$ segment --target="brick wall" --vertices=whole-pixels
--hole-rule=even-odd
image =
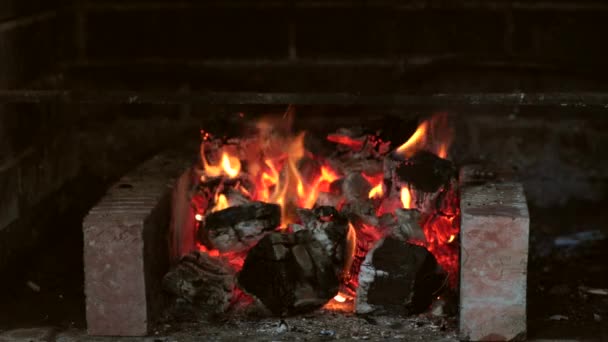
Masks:
[[[342,0],[320,1],[303,0],[225,1],[201,1],[141,0],[128,2],[113,0],[81,0],[81,13],[83,33],[82,56],[92,60],[135,58],[200,59],[226,58],[237,59],[358,58],[390,58],[434,54],[474,54],[500,56],[523,56],[529,58],[570,59],[600,61],[608,55],[608,49],[597,40],[597,34],[608,27],[603,17],[608,9],[601,1],[578,1],[568,0],[553,2],[535,0],[527,1],[494,0],[488,1],[428,1],[422,0],[352,1]]]
[[[54,192],[77,173],[78,169],[73,131],[67,111],[57,106],[43,105],[0,105],[0,267],[22,246],[33,240],[38,233],[34,227],[36,221],[33,209],[38,207]],[[69,30],[71,21],[67,10],[68,0],[10,0],[0,2],[0,89],[12,88],[29,84],[45,76],[55,69],[60,62],[70,57],[73,52]],[[39,219],[45,215],[39,212]]]

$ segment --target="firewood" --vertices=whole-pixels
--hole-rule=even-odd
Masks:
[[[361,201],[365,201],[369,198],[369,193],[372,187],[366,179],[362,176],[360,172],[355,172],[349,174],[345,176],[342,182],[342,191],[344,198],[347,202]]]
[[[388,191],[388,198],[399,198],[402,187],[407,187],[415,203],[414,207],[418,208],[423,214],[431,214],[443,208],[444,201],[449,193],[455,191],[457,186],[457,172],[455,167],[451,161],[442,159],[431,153],[426,151],[419,151],[410,158],[406,159],[399,155],[392,153],[386,156],[384,160],[384,179],[385,187]]]
[[[424,242],[426,239],[424,232],[420,224],[420,212],[415,209],[406,209],[396,208],[393,222],[391,222],[389,231],[392,237],[402,241],[407,241],[414,240]]]
[[[446,275],[438,264],[435,258],[426,248],[401,241],[392,237],[388,237],[379,241],[373,249],[369,251],[361,266],[358,280],[359,284],[356,297],[356,312],[361,314],[373,312],[379,306],[385,309],[395,309],[403,313],[418,313],[426,310],[446,282]]]
[[[238,277],[239,286],[245,291],[259,299],[274,315],[283,316],[310,311],[321,307],[335,296],[339,289],[341,273],[344,269],[346,241],[348,230],[348,221],[333,208],[324,207],[313,210],[300,210],[299,213],[303,224],[299,226],[299,230],[293,233],[272,233],[266,236],[254,247],[249,251],[242,270]]]
[[[260,202],[252,202],[252,203],[231,207],[209,214],[205,219],[198,232],[198,239],[202,244],[211,249],[217,249],[221,252],[242,252],[252,247],[266,234],[274,230],[279,226],[281,217],[279,205]]]
[[[182,258],[164,277],[162,283],[164,289],[168,292],[179,298],[183,299],[208,312],[213,314],[222,313],[229,307],[236,285],[235,276],[235,271],[224,258],[218,257],[212,257],[205,253],[197,251],[193,251]]]
[[[401,182],[410,184],[417,189],[424,192],[431,193],[438,191],[440,187],[449,183],[449,181],[457,176],[457,171],[452,162],[448,160],[440,158],[434,154],[426,151],[418,151],[413,157],[398,165],[394,172]]]

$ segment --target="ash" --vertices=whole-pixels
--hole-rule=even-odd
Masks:
[[[395,315],[382,315],[364,316],[332,310],[323,309],[306,315],[291,317],[283,320],[276,318],[242,317],[233,317],[224,320],[212,321],[204,319],[188,322],[172,322],[168,321],[160,325],[155,333],[159,336],[167,336],[167,341],[254,341],[327,341],[331,340],[342,341],[362,340],[373,341],[458,341],[456,334],[456,319],[451,317],[436,317],[428,314],[406,317]]]

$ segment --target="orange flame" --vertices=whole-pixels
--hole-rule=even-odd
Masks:
[[[422,145],[424,145],[426,140],[426,136],[429,123],[425,120],[417,129],[414,133],[406,142],[396,149],[397,153],[404,155],[407,157],[411,157],[415,152],[421,149]]]
[[[383,184],[381,183],[371,189],[368,196],[370,199],[373,198],[378,198],[382,197],[384,193],[383,188]]]
[[[368,198],[379,198],[383,196],[384,195],[383,180],[383,174],[379,174],[372,176],[366,174],[362,172],[361,174],[363,177],[372,187],[368,194]]]
[[[241,163],[238,157],[232,156],[226,151],[222,151],[222,155],[220,161],[217,165],[213,165],[209,163],[205,155],[204,150],[204,145],[201,145],[201,160],[203,164],[205,173],[207,176],[214,177],[218,177],[224,175],[228,176],[230,178],[236,178],[240,173],[241,167]]]
[[[444,159],[448,157],[448,150],[453,138],[453,131],[449,125],[446,113],[440,113],[427,120],[423,121],[411,137],[403,144],[396,149],[396,153],[400,154],[407,158],[412,157],[417,151],[424,150],[431,152]]]
[[[443,143],[444,144],[440,144],[440,145],[437,152],[437,156],[443,159],[447,159],[448,155],[448,148],[447,144]]]
[[[410,209],[412,208],[412,197],[408,188],[406,187],[402,187],[401,189],[401,193],[400,197],[403,208]]]
[[[229,206],[228,200],[224,194],[218,194],[220,195],[216,195],[215,204],[215,205],[211,210],[211,212],[214,212],[222,210],[228,208]]]
[[[329,185],[333,182],[338,179],[338,175],[330,168],[327,166],[322,166],[320,171],[321,173],[311,186],[310,191],[307,196],[303,193],[301,197],[300,203],[301,207],[309,209],[313,207],[316,201],[320,191],[326,192],[329,191]]]

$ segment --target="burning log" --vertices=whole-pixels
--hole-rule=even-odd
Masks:
[[[388,237],[379,241],[373,249],[368,252],[361,266],[358,280],[359,284],[356,297],[356,312],[363,314],[373,312],[378,305],[388,309],[393,308],[406,313],[418,313],[427,309],[447,281],[446,275],[438,264],[435,258],[426,248],[401,241],[392,237]]]
[[[252,203],[231,207],[209,214],[205,219],[198,232],[198,240],[209,249],[216,249],[222,252],[241,252],[250,248],[260,241],[265,235],[278,227],[280,223],[281,215],[281,210],[279,205],[260,202],[252,202]]]
[[[372,187],[368,181],[362,176],[360,172],[355,172],[347,175],[342,181],[342,191],[344,198],[347,202],[364,201],[368,200],[370,191]]]
[[[348,221],[333,208],[323,207],[312,210],[300,210],[303,224],[293,233],[272,233],[266,236],[254,247],[250,250],[238,278],[239,285],[243,290],[257,298],[275,315],[282,316],[318,309],[330,300],[338,293],[341,273],[346,262],[347,247]]]
[[[423,230],[420,224],[420,212],[415,209],[405,209],[399,208],[395,210],[395,215],[393,220],[390,224],[390,229],[389,229],[391,236],[399,240],[404,241],[416,240],[417,241],[427,241]]]
[[[417,189],[424,192],[431,193],[438,191],[443,186],[449,183],[453,179],[458,175],[456,169],[451,161],[441,158],[432,153],[425,151],[419,151],[411,158],[406,160],[406,162],[399,164],[395,170],[396,175],[401,182],[411,184]]]
[[[390,198],[400,197],[403,204],[406,208],[415,207],[419,209],[422,213],[433,213],[439,210],[443,209],[443,200],[448,192],[456,191],[457,183],[457,172],[455,167],[451,161],[443,159],[430,152],[424,151],[418,151],[410,158],[405,159],[398,154],[394,153],[387,156],[384,161],[384,181],[389,193]]]
[[[197,251],[193,251],[182,258],[165,276],[162,281],[163,287],[166,291],[195,305],[212,314],[224,313],[229,306],[236,286],[235,277],[235,272],[225,259],[217,257],[212,257],[206,253]]]

